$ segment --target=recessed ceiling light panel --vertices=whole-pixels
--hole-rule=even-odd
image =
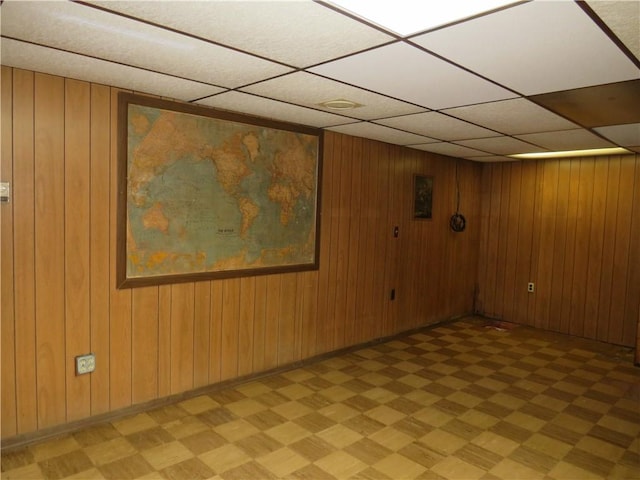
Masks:
[[[342,9],[378,25],[401,36],[406,36],[464,19],[513,3],[502,0],[451,0],[443,1],[407,0],[381,1],[363,0],[335,0],[328,2]]]
[[[631,154],[630,150],[618,147],[613,148],[608,148],[566,151],[544,152],[540,152],[508,155],[509,157],[519,159],[537,159],[560,158],[566,158],[584,156],[589,156]]]

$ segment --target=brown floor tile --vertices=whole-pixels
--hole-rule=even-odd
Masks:
[[[197,458],[192,458],[170,466],[160,471],[163,477],[169,480],[182,480],[186,479],[195,480],[203,480],[211,477],[215,474],[210,468]]]
[[[103,476],[110,480],[128,480],[138,478],[155,471],[141,455],[136,454],[131,456],[122,458],[113,462],[102,465],[98,467]]]
[[[139,451],[154,447],[175,440],[173,436],[165,430],[159,426],[154,428],[138,432],[128,435],[125,437],[134,448]]]
[[[511,324],[500,332],[491,321],[469,318],[440,325],[298,368],[226,388],[24,447],[2,451],[2,478],[101,479],[282,479],[459,479],[510,480],[515,478],[552,480],[581,479],[640,479],[640,369],[632,366],[631,350]]]
[[[92,468],[93,464],[85,452],[81,450],[78,450],[38,462],[39,466],[45,477],[55,480],[63,478]]]

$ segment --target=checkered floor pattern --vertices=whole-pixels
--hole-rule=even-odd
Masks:
[[[111,479],[161,478],[170,479],[400,479],[539,479],[640,478],[640,369],[633,366],[630,350],[523,327],[502,329],[480,318],[470,317],[340,355],[294,370],[262,378],[53,439],[2,453],[2,479],[48,478]]]

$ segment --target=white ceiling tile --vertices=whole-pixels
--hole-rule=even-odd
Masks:
[[[375,49],[312,68],[313,72],[435,110],[443,108],[510,98],[515,97],[513,93],[478,77],[408,44],[401,42]]]
[[[594,11],[635,56],[638,59],[640,59],[640,2],[627,0],[621,1],[608,0],[604,1],[600,0],[588,0],[587,3]]]
[[[417,144],[409,146],[412,148],[454,157],[463,158],[474,156],[486,155],[486,152],[484,152],[467,147],[451,143],[440,142],[442,143]]]
[[[416,114],[378,120],[375,122],[384,125],[443,140],[456,140],[487,137],[500,135],[492,131],[455,118],[436,112],[425,112]]]
[[[293,103],[314,108],[325,109],[330,112],[336,112],[318,105],[322,102],[339,99],[350,100],[363,106],[353,109],[343,111],[345,115],[364,120],[399,115],[424,111],[423,108],[332,80],[305,72],[294,73],[263,82],[242,89],[240,90]]]
[[[563,131],[535,133],[522,135],[517,135],[517,138],[540,146],[546,149],[554,151],[563,151],[581,149],[604,148],[613,146],[611,143],[584,129],[576,129]]]
[[[121,65],[83,56],[3,38],[1,46],[1,52],[2,64],[96,83],[187,101],[221,92],[224,89],[192,81]]]
[[[577,128],[575,124],[523,98],[519,98],[442,110],[446,113],[464,120],[479,124],[508,135]]]
[[[183,35],[74,3],[57,1],[43,2],[14,2],[6,2],[2,9],[2,33],[15,38],[92,56],[128,65],[230,88],[236,87],[291,71],[288,67]]]
[[[384,126],[366,122],[359,122],[341,126],[329,127],[328,130],[346,134],[385,142],[398,145],[406,145],[422,143],[426,143],[436,140],[422,136],[404,132]]]
[[[543,149],[511,137],[501,136],[503,137],[494,137],[482,139],[464,140],[455,143],[497,155],[507,155],[521,153],[526,153],[543,151]]]
[[[379,45],[392,40],[390,36],[314,2],[309,0],[285,1],[186,1],[176,2],[135,1],[105,1],[93,2],[103,7],[158,23],[252,53],[298,67],[305,67]]]
[[[235,91],[231,91],[195,102],[197,103],[221,109],[283,121],[321,128],[354,122],[353,120],[342,116],[298,106]]]
[[[640,123],[634,123],[636,124],[616,125],[595,128],[596,131],[605,137],[619,145],[628,147],[633,146],[640,145]]]
[[[533,1],[413,38],[412,41],[424,47],[522,94],[528,95],[633,79],[638,77],[640,71],[586,14],[574,1]]]

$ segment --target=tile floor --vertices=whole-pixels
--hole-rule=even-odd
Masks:
[[[466,318],[292,370],[49,440],[2,453],[2,479],[48,478],[111,479],[157,478],[176,479],[344,479],[539,479],[640,478],[640,368],[633,367],[630,350],[521,327],[503,330],[488,327],[486,319]]]

